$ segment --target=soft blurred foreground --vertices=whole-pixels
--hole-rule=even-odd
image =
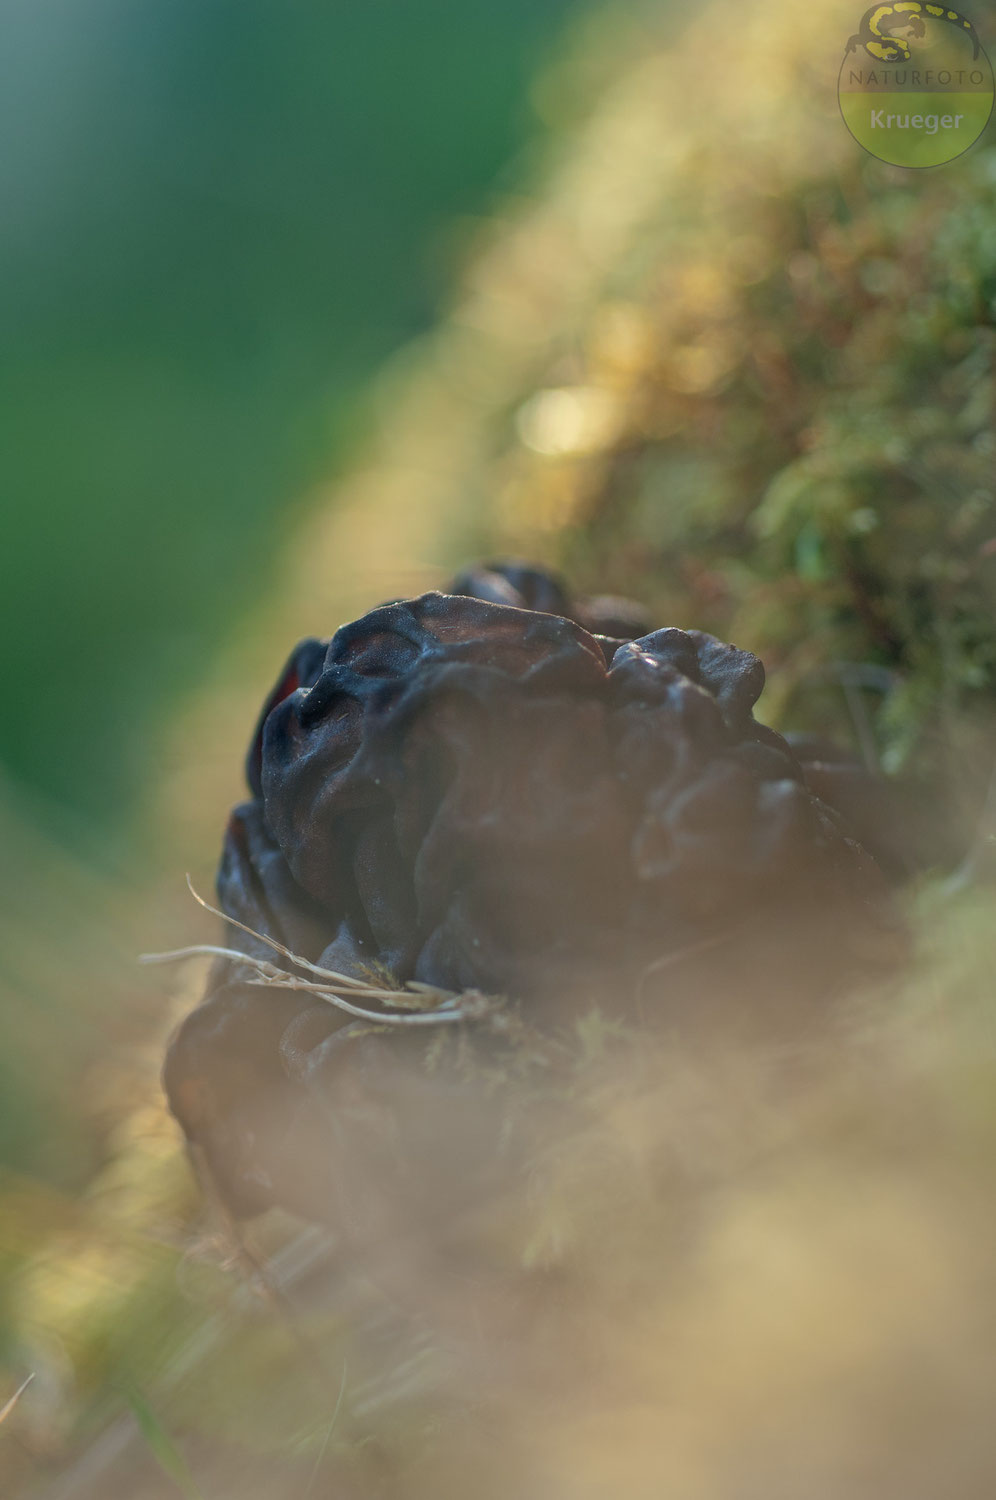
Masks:
[[[579,586],[637,593],[661,622],[706,628],[760,653],[770,670],[759,718],[849,738],[890,772],[947,777],[952,821],[975,822],[991,766],[996,558],[992,410],[996,304],[996,150],[990,140],[942,170],[907,175],[859,154],[833,98],[839,56],[859,17],[835,2],[805,17],[783,0],[748,13],[718,0],[685,25],[649,27],[589,108],[552,136],[545,172],[496,219],[438,329],[382,373],[365,461],[313,507],[271,601],[227,649],[152,760],[145,829],[170,877],[142,889],[44,848],[16,805],[4,816],[17,859],[5,963],[5,1010],[39,1039],[6,1087],[30,1086],[42,1108],[4,1111],[30,1137],[2,1190],[4,1400],[32,1370],[36,1378],[0,1426],[0,1473],[48,1500],[405,1495],[680,1496],[685,1500],[990,1497],[996,1485],[988,1412],[995,1396],[992,1269],[996,1077],[989,838],[958,881],[939,875],[906,895],[917,951],[909,974],[791,1032],[734,1044],[680,1016],[635,1035],[612,1022],[612,997],[560,1037],[571,1067],[496,1080],[445,1104],[423,1078],[425,1168],[396,1200],[371,1181],[373,1232],[364,1248],[274,1217],[241,1236],[205,1213],[157,1089],[164,1034],[200,996],[197,969],[149,976],[131,965],[137,951],[213,938],[214,926],[185,897],[184,869],[205,892],[254,715],[290,645],[384,599],[433,586],[474,554],[513,550],[566,568]],[[64,997],[76,997],[84,1030],[125,1014],[131,1033],[82,1071]],[[598,30],[543,83],[551,112],[589,76]]]

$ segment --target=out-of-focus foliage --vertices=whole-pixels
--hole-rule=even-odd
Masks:
[[[962,748],[966,715],[990,703],[996,666],[996,426],[996,153],[991,142],[938,172],[902,173],[840,143],[828,74],[834,33],[817,26],[826,51],[779,29],[774,14],[737,28],[754,92],[698,77],[693,59],[706,56],[713,20],[703,16],[678,56],[648,60],[638,77],[658,92],[630,149],[649,174],[678,137],[684,155],[657,177],[667,189],[601,275],[594,294],[545,341],[527,388],[513,394],[493,452],[467,476],[473,493],[498,494],[498,520],[507,542],[522,547],[524,532],[587,583],[640,592],[658,617],[706,628],[758,651],[773,670],[766,712],[797,727],[833,727],[840,708],[819,685],[837,664],[859,662],[886,669],[890,689],[874,715],[881,755],[890,770]],[[698,122],[682,135],[679,120]]]
[[[474,1269],[405,1260],[392,1314],[344,1277],[326,1301],[309,1292],[326,1249],[307,1238],[275,1256],[275,1273],[299,1294],[326,1363],[317,1373],[286,1320],[183,1229],[193,1196],[155,1092],[155,1053],[110,1064],[102,1085],[116,1119],[103,1168],[83,1204],[12,1180],[6,1344],[12,1390],[25,1366],[40,1370],[0,1438],[9,1481],[82,1454],[66,1495],[172,1495],[136,1438],[121,1380],[133,1381],[209,1496],[304,1497],[314,1471],[344,1494],[522,1494],[577,1500],[618,1492],[711,1500],[788,1495],[914,1500],[991,1496],[992,1294],[982,1248],[991,1241],[996,1082],[990,995],[993,956],[988,896],[946,903],[928,894],[916,909],[921,955],[909,982],[852,1009],[823,1059],[673,1055],[648,1084],[626,1039],[589,1017],[578,1031],[580,1127],[538,1155],[530,1192],[512,1193],[467,1232]],[[437,330],[382,376],[366,458],[304,527],[274,598],[227,648],[159,754],[149,825],[175,867],[208,872],[258,703],[291,643],[389,597],[430,586],[471,555],[512,550],[565,566],[578,586],[641,594],[659,619],[715,631],[761,654],[771,670],[759,717],[847,734],[851,720],[833,673],[840,662],[875,668],[887,691],[864,706],[888,767],[984,756],[994,664],[993,350],[996,285],[996,154],[991,135],[959,162],[910,175],[863,157],[840,122],[833,91],[841,52],[859,17],[844,3],[800,11],[793,0],[749,8],[717,0],[680,31],[651,27],[589,112],[572,109],[541,186],[501,214]],[[598,37],[549,76],[540,95],[552,119],[600,50]],[[149,947],[162,939],[163,910],[148,914]],[[577,1374],[550,1400],[551,1370]],[[194,981],[174,998],[178,1012],[195,1002]]]
[[[646,582],[678,618],[694,618],[748,640],[773,668],[778,718],[806,716],[805,692],[821,665],[866,661],[891,670],[896,684],[877,715],[885,764],[894,771],[923,749],[925,735],[953,750],[965,712],[992,696],[995,663],[996,547],[994,388],[996,345],[996,155],[990,147],[941,176],[907,179],[862,156],[845,163],[834,177],[803,180],[795,196],[771,198],[737,185],[710,224],[715,243],[681,253],[676,278],[643,278],[625,317],[649,320],[648,357],[596,484],[585,474],[575,493],[581,532],[564,550],[592,571],[601,556]],[[612,343],[607,349],[587,346],[577,376],[587,390],[612,390]],[[692,313],[680,290],[689,280],[707,304]]]

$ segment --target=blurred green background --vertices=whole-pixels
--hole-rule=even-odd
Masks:
[[[303,0],[288,6],[254,0],[3,0],[0,57],[0,289],[0,445],[5,473],[0,618],[4,650],[0,766],[47,801],[60,831],[99,845],[139,792],[147,748],[175,693],[197,683],[220,636],[265,593],[272,550],[287,536],[310,484],[334,471],[355,438],[364,378],[394,348],[426,324],[444,288],[465,229],[530,133],[529,85],[576,0],[363,0]]]

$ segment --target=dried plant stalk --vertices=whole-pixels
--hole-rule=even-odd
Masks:
[[[254,972],[249,984],[308,992],[355,1018],[389,1026],[419,1026],[449,1024],[494,1019],[503,1006],[500,999],[484,995],[479,991],[451,992],[414,981],[402,987],[393,987],[326,969],[298,955],[274,939],[255,930],[211,905],[196,891],[188,873],[187,882],[192,896],[204,909],[273,949],[296,967],[317,977],[310,980],[245,952],[220,945],[199,944],[165,952],[140,955],[139,961],[146,964],[167,963],[198,956],[224,957],[245,965]],[[355,1004],[348,996],[392,1006],[394,1010],[371,1010]]]

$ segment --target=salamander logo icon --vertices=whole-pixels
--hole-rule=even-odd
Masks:
[[[941,165],[964,153],[979,137],[987,125],[994,106],[994,73],[972,20],[955,9],[918,0],[898,0],[894,3],[873,5],[863,15],[858,30],[847,43],[837,86],[841,112],[851,133],[868,152],[891,164],[915,168]]]
[[[922,39],[926,33],[926,18],[942,20],[963,28],[970,36],[973,47],[973,59],[978,59],[981,45],[972,22],[957,12],[938,5],[916,3],[900,0],[900,3],[873,6],[864,14],[859,32],[848,42],[848,53],[862,45],[872,62],[910,61],[912,56],[911,48],[908,42],[894,32],[905,29],[911,38]]]

